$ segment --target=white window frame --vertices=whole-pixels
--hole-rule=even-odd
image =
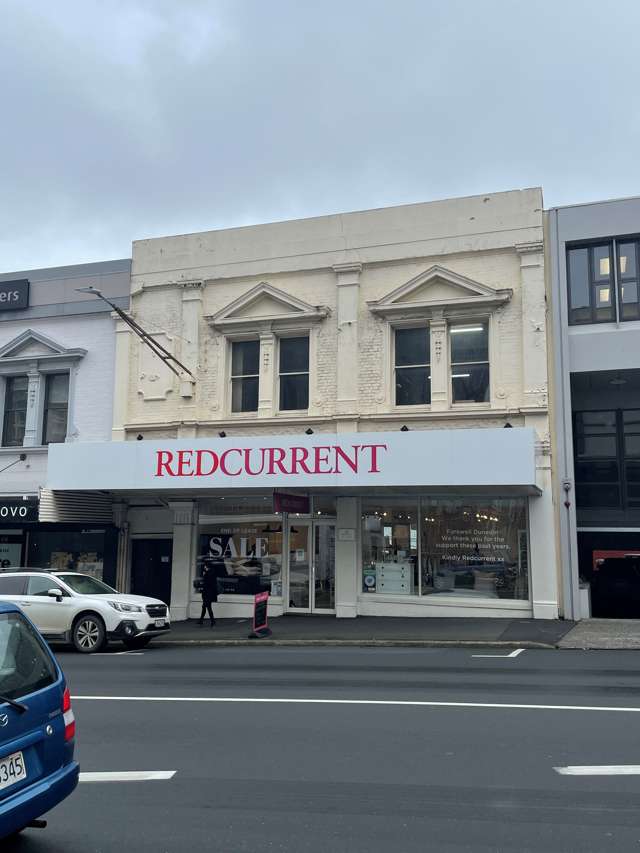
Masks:
[[[494,397],[493,392],[493,379],[494,367],[492,357],[493,353],[492,338],[492,319],[491,315],[462,317],[448,317],[446,335],[447,360],[448,394],[449,405],[452,410],[487,409],[492,407]],[[487,326],[487,345],[488,357],[486,362],[465,362],[465,364],[488,364],[489,371],[488,400],[480,402],[466,401],[454,402],[453,391],[453,364],[451,358],[451,328],[455,326],[472,326],[482,324]]]
[[[406,412],[427,412],[431,410],[431,402],[433,389],[432,380],[432,367],[434,355],[433,348],[433,337],[431,333],[431,325],[429,319],[390,323],[390,355],[389,359],[391,379],[390,400],[393,410],[399,413]],[[396,332],[400,330],[418,328],[429,331],[429,362],[426,366],[429,371],[429,403],[423,403],[400,405],[396,403]],[[413,365],[402,365],[402,369]],[[414,365],[419,368],[425,365]]]
[[[248,335],[244,336],[235,336],[227,339],[228,366],[226,384],[227,405],[225,407],[231,417],[240,419],[245,418],[252,419],[257,417],[258,413],[260,397],[260,386],[261,380],[260,369],[262,354],[262,343],[259,335]],[[233,411],[233,378],[252,378],[254,377],[258,379],[258,401],[256,409],[248,411]],[[249,342],[252,341],[257,341],[258,345],[258,374],[245,374],[235,376],[233,373],[233,345],[237,343]]]
[[[312,387],[311,383],[312,369],[312,345],[313,337],[311,329],[293,329],[285,332],[281,332],[276,335],[276,345],[274,349],[274,386],[273,409],[277,415],[288,416],[299,416],[308,414],[311,406]],[[282,339],[294,339],[297,338],[308,338],[308,364],[307,371],[299,371],[283,374],[284,376],[306,375],[308,383],[308,406],[304,409],[280,409],[280,348]]]

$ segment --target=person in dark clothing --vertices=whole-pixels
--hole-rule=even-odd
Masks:
[[[212,606],[212,603],[217,601],[218,590],[217,586],[217,582],[219,574],[219,566],[215,562],[213,565],[205,566],[203,570],[202,583],[202,607],[199,625],[203,625],[204,619],[207,612],[209,616],[211,627],[215,626],[215,619]]]

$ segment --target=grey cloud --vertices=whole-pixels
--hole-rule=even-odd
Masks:
[[[5,0],[0,54],[5,122],[0,141],[0,268],[4,270],[129,255],[131,239],[150,236],[542,184],[547,205],[640,193],[640,170],[636,157],[640,117],[635,107],[638,71],[631,35],[640,25],[640,7],[632,0],[617,3],[613,15],[593,0],[523,2],[519,0],[342,0],[226,0],[149,0],[60,2]]]

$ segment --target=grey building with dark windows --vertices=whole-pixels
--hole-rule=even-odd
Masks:
[[[115,340],[115,324],[109,306],[92,295],[77,291],[90,286],[98,289],[116,305],[129,308],[130,259],[0,274],[0,568],[27,564],[38,568],[75,568],[114,582],[117,553],[118,531],[113,522],[112,502],[101,495],[72,494],[56,497],[46,489],[49,448],[56,443],[109,440],[112,423]]]
[[[550,209],[547,220],[548,271],[553,315],[553,373],[555,487],[563,584],[564,616],[640,617],[640,197]]]

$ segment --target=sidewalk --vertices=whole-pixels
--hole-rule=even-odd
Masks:
[[[640,619],[586,619],[575,624],[574,628],[563,637],[558,644],[560,648],[571,649],[640,649]]]
[[[215,627],[199,626],[195,620],[174,623],[169,634],[154,641],[155,645],[247,645],[314,646],[491,646],[517,648],[556,648],[561,640],[575,626],[574,622],[554,620],[470,618],[429,618],[359,617],[351,619],[337,619],[333,616],[287,615],[270,620],[272,638],[250,641],[251,619],[227,619],[217,620]]]

